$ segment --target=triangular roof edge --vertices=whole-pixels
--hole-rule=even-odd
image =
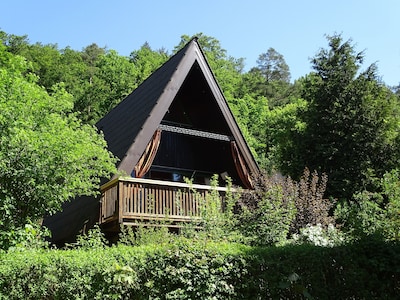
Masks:
[[[197,39],[192,39],[191,41],[174,55],[175,56],[184,51],[183,56],[180,61],[160,96],[156,102],[156,104],[152,109],[149,115],[127,152],[125,156],[121,161],[118,167],[118,171],[123,171],[127,173],[132,170],[140,158],[148,143],[161,122],[161,121],[183,83],[192,66],[195,61],[191,55],[186,55],[192,53],[188,50],[194,45],[194,41],[197,46]],[[157,70],[161,69],[166,64],[164,64]],[[135,141],[142,141],[139,143],[135,143]]]
[[[125,153],[118,166],[118,170],[130,174],[143,153],[148,143],[161,122],[166,112],[177,94],[193,65],[197,61],[198,64],[223,115],[230,129],[240,151],[251,173],[257,173],[259,169],[252,153],[229,107],[229,105],[206,58],[205,54],[198,43],[196,36],[188,42],[185,46],[176,53],[166,62],[148,77],[137,89],[151,81],[153,76],[158,72],[162,72],[163,68],[167,68],[170,61],[175,58],[180,60],[171,66],[176,68],[164,86],[160,87],[162,91],[154,103],[155,103],[149,112],[136,135]],[[124,99],[120,104],[128,99]]]

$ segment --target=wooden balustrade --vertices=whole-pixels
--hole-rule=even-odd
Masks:
[[[214,187],[203,185],[182,183],[129,177],[130,178],[120,178],[112,180],[101,187],[101,199],[100,224],[105,224],[109,222],[116,222],[119,224],[138,224],[136,222],[156,220],[167,220],[176,225],[183,222],[200,219],[207,193],[214,189],[223,197],[228,189],[221,187]]]

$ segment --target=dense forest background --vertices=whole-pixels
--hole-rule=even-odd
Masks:
[[[293,175],[301,173],[305,166],[325,172],[331,173],[332,165],[340,162],[324,151],[336,153],[351,149],[355,144],[347,145],[349,149],[318,149],[302,146],[302,150],[294,148],[294,135],[314,135],[309,130],[316,131],[312,126],[318,123],[322,113],[330,124],[321,124],[330,135],[315,137],[314,147],[318,144],[324,147],[335,139],[340,140],[342,133],[347,140],[357,130],[362,136],[361,127],[350,129],[356,125],[374,126],[373,122],[383,120],[386,108],[393,112],[391,105],[397,106],[400,92],[400,87],[387,87],[379,78],[377,65],[362,67],[362,63],[365,53],[357,53],[351,41],[343,41],[340,36],[327,37],[329,47],[319,52],[310,61],[314,71],[291,81],[290,69],[282,55],[273,48],[266,49],[265,53],[259,54],[257,65],[244,72],[244,59],[229,56],[217,39],[201,34],[196,34],[229,104],[261,167],[270,171],[276,170]],[[50,92],[56,84],[62,83],[66,91],[73,96],[74,110],[85,123],[94,124],[125,97],[188,41],[192,38],[184,34],[179,44],[170,52],[165,49],[154,50],[147,42],[139,49],[133,50],[129,57],[119,55],[115,50],[103,48],[95,44],[89,45],[80,51],[69,48],[59,49],[57,44],[31,44],[27,36],[17,36],[0,31],[0,38],[10,53],[22,56],[30,63],[28,71],[38,75],[37,84]],[[370,123],[355,124],[354,115],[365,116],[367,108],[372,109]],[[316,156],[325,155],[315,162],[302,151],[308,151]],[[338,128],[333,132],[333,125],[346,126],[350,128]],[[359,147],[364,147],[360,136],[358,142]],[[330,118],[337,118],[336,125]],[[365,90],[365,85],[374,85]],[[387,130],[395,130],[388,125]],[[353,103],[348,103],[353,98]],[[345,108],[341,102],[345,102]]]
[[[272,47],[260,54],[256,66],[244,71],[244,59],[231,57],[216,38],[199,33],[197,37],[219,84],[254,155],[264,173],[269,175],[278,173],[298,181],[312,173],[327,179],[323,190],[324,196],[339,208],[338,218],[343,218],[354,225],[356,218],[348,221],[354,209],[360,214],[383,221],[390,214],[397,223],[400,206],[400,190],[397,186],[400,161],[400,86],[390,87],[380,80],[377,65],[363,66],[364,52],[357,52],[351,40],[344,41],[340,35],[327,36],[327,45],[318,50],[310,60],[313,71],[300,78],[292,79],[284,57]],[[28,36],[18,36],[0,31],[1,49],[0,66],[3,71],[3,91],[2,100],[5,107],[10,107],[14,86],[5,84],[8,80],[15,83],[14,77],[28,82],[34,86],[35,93],[23,90],[33,99],[37,93],[53,99],[52,105],[46,104],[46,110],[36,116],[33,121],[43,125],[41,132],[54,127],[56,120],[43,121],[45,115],[51,115],[57,109],[69,125],[73,124],[87,132],[95,123],[129,94],[153,72],[193,37],[184,34],[177,46],[170,52],[165,49],[153,49],[147,42],[139,49],[133,50],[129,57],[119,55],[115,50],[103,48],[93,43],[80,51],[69,48],[59,49],[57,44],[30,43]],[[87,174],[87,180],[74,178],[63,179],[68,172],[53,174],[43,170],[43,176],[33,180],[29,172],[37,172],[38,161],[48,166],[52,163],[44,163],[40,157],[32,162],[30,170],[24,162],[19,166],[13,161],[6,161],[7,153],[3,153],[3,164],[15,168],[14,172],[2,172],[2,194],[11,198],[2,204],[2,220],[13,220],[13,211],[25,212],[17,226],[25,223],[33,206],[33,191],[39,186],[53,186],[55,190],[72,183],[71,188],[52,202],[39,195],[36,200],[55,204],[50,209],[45,205],[34,213],[34,217],[59,210],[61,202],[78,193],[86,193],[94,185],[93,174]],[[82,156],[95,157],[103,166],[103,171],[95,170],[100,174],[111,172],[113,159],[109,153],[95,154],[96,150],[91,153],[79,153],[80,158],[72,157],[77,170],[87,170],[91,164],[79,165]],[[2,148],[24,154],[25,149],[14,146],[27,136],[25,130],[13,146],[6,137],[16,136],[6,126],[12,126],[2,119]],[[28,180],[33,185],[21,194],[12,187],[19,180]],[[26,112],[8,118],[21,120],[30,114]],[[20,208],[20,199],[25,197],[30,204]],[[13,103],[18,107],[24,97],[22,93]],[[24,121],[19,121],[12,125],[19,130]],[[69,145],[59,145],[58,152]],[[87,138],[95,138],[89,132]],[[95,139],[97,144],[101,149],[101,143]],[[398,230],[393,235],[399,237]],[[53,184],[48,178],[54,178]],[[80,189],[78,184],[86,186]],[[54,143],[50,140],[44,143]]]

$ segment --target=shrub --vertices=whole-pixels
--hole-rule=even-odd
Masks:
[[[36,223],[29,223],[24,226],[19,228],[10,229],[5,231],[0,231],[0,249],[11,251],[23,251],[29,249],[33,250],[45,248],[49,247],[49,243],[45,239],[50,236],[50,231]]]
[[[338,203],[335,210],[335,217],[343,230],[354,239],[358,239],[364,236],[375,235],[383,235],[383,228],[385,220],[384,211],[381,207],[380,203],[382,203],[382,196],[377,193],[373,193],[366,191],[355,194],[352,201]]]
[[[124,245],[133,246],[150,245],[152,244],[157,245],[167,244],[173,242],[174,238],[174,234],[170,233],[167,227],[163,226],[157,227],[155,222],[151,224],[141,224],[135,229],[130,226],[123,226],[119,235],[118,243]]]
[[[80,235],[77,237],[77,241],[75,245],[72,245],[79,248],[88,249],[102,249],[109,244],[103,233],[98,225],[95,225],[94,228],[90,229],[87,233]]]
[[[185,239],[181,237],[176,242],[167,244],[152,244],[136,247],[121,245],[100,249],[89,249],[30,251],[0,253],[0,299],[301,299],[314,297],[316,299],[397,299],[400,286],[400,244],[371,238],[332,248],[312,246],[307,244],[278,247],[253,247],[232,243]]]
[[[383,192],[387,199],[387,202],[385,206],[385,212],[384,233],[386,238],[392,240],[400,240],[400,172],[397,168],[384,175],[381,182],[382,186]]]
[[[266,175],[262,175],[254,179],[255,189],[244,193],[240,203],[240,211],[238,216],[239,220],[240,228],[243,234],[248,240],[251,245],[270,245],[285,241],[288,235],[290,227],[295,217],[296,211],[295,204],[295,200],[297,196],[297,188],[295,182],[289,178],[285,178],[278,175],[271,177]]]
[[[218,180],[218,176],[216,173],[210,180],[211,190],[204,196],[200,195],[194,188],[191,188],[194,197],[200,201],[201,220],[193,220],[189,223],[184,225],[180,232],[186,237],[218,241],[241,241],[242,237],[237,229],[238,219],[234,213],[236,204],[241,195],[241,190],[237,187],[234,193],[231,178],[227,177],[226,179],[226,191],[222,199],[220,193],[217,189],[219,183]],[[187,184],[191,184],[190,180],[186,179]]]
[[[238,217],[240,221],[242,231],[252,245],[269,245],[279,243],[284,243],[290,235],[299,234],[302,229],[311,226],[321,226],[325,229],[334,224],[335,220],[330,214],[333,202],[323,197],[325,191],[327,180],[327,175],[322,175],[320,179],[316,170],[311,174],[307,168],[298,183],[289,177],[284,177],[278,174],[271,176],[264,174],[254,179],[255,185],[255,189],[244,193],[240,202],[240,212]]]
[[[301,229],[311,225],[318,225],[328,229],[328,225],[336,223],[334,219],[330,214],[330,211],[334,203],[328,199],[324,198],[324,195],[328,179],[326,174],[322,174],[320,178],[316,170],[311,174],[308,168],[305,168],[304,172],[297,185],[298,187],[298,196],[295,200],[295,205],[297,210],[295,219],[292,224],[291,229],[292,233],[299,233]]]
[[[336,218],[342,223],[343,227],[354,239],[358,239],[363,236],[375,235],[379,235],[388,240],[400,240],[400,177],[399,170],[395,169],[385,174],[380,182],[381,192],[374,192],[364,191],[354,195],[351,201],[338,204],[335,213]]]

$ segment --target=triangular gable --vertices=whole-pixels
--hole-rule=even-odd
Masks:
[[[250,172],[257,173],[258,167],[250,150],[235,120],[224,96],[196,39],[193,39],[157,70],[124,100],[95,125],[103,132],[110,151],[120,159],[118,170],[130,174],[145,150],[154,133],[157,129],[194,64],[198,65],[205,78],[221,112],[228,126],[240,152]]]

